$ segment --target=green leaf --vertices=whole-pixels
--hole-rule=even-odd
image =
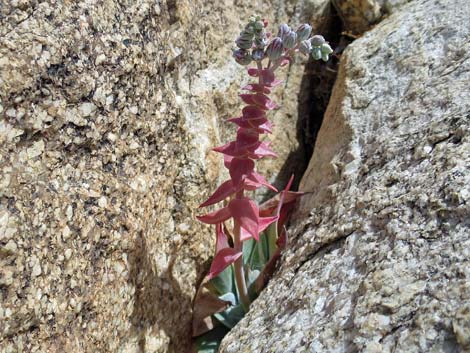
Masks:
[[[256,240],[253,238],[252,238],[245,240],[243,243],[243,260],[244,264],[249,264],[252,258],[254,250],[256,246]]]
[[[259,294],[257,291],[257,287],[256,282],[261,272],[260,270],[256,269],[257,270],[252,270],[248,269],[248,282],[247,280],[248,293],[251,301],[253,301],[257,298]]]
[[[225,302],[230,302],[232,306],[234,306],[238,304],[238,302],[234,293],[226,293],[223,295],[219,296],[219,299]]]
[[[234,327],[244,316],[245,312],[241,304],[239,304],[235,306],[231,306],[226,310],[222,312],[216,313],[212,316],[225,326],[230,329]]]
[[[248,278],[247,285],[248,287],[252,285],[255,282],[259,275],[261,271],[256,269],[254,270],[252,270],[248,269]]]
[[[230,265],[223,271],[218,275],[210,280],[209,281],[210,287],[213,287],[210,289],[215,291],[218,296],[222,295],[226,293],[233,293],[235,290],[233,265]]]
[[[262,268],[268,261],[270,256],[269,251],[269,245],[266,231],[265,231],[259,235],[258,250],[259,256],[262,264]]]
[[[267,255],[268,262],[275,253],[277,249],[277,244],[276,244],[278,237],[278,233],[277,229],[278,227],[278,223],[277,221],[272,224],[265,230],[266,239],[267,245],[266,243],[267,248],[268,256]]]
[[[256,270],[260,270],[264,267],[265,261],[264,254],[260,253],[260,245],[261,247],[259,240],[258,242],[254,240],[255,241],[255,245],[253,249],[252,255],[250,259],[249,265],[249,269],[253,270],[258,269]]]
[[[196,339],[194,351],[197,353],[217,353],[219,347],[221,342],[224,337],[229,331],[226,327],[222,326],[217,326],[212,330],[201,336]]]

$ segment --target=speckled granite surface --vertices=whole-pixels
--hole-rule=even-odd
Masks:
[[[267,288],[253,304],[250,312],[225,339],[220,353],[275,353],[431,352],[462,353],[470,351],[470,98],[468,89],[470,80],[470,30],[468,23],[470,8],[466,0],[415,0],[399,9],[349,46],[345,52],[331,100],[315,146],[314,154],[301,185],[303,190],[313,192],[304,198],[291,231],[290,246],[284,255],[281,267]]]

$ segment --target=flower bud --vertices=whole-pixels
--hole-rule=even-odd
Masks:
[[[316,47],[314,47],[311,52],[312,56],[313,59],[316,60],[320,60],[322,58],[322,54],[320,48]]]
[[[259,20],[254,23],[254,27],[256,30],[260,30],[264,28],[264,23],[261,21]]]
[[[281,38],[277,37],[275,37],[270,43],[267,48],[266,53],[270,60],[276,60],[280,58],[282,54],[283,50],[283,46]]]
[[[325,43],[325,40],[323,36],[319,35],[314,35],[310,40],[313,47],[318,47]]]
[[[238,49],[234,51],[233,52],[233,57],[234,57],[236,62],[241,65],[247,65],[251,62],[251,58],[249,54],[246,50],[242,49]]]
[[[256,49],[252,51],[252,55],[251,56],[253,60],[257,61],[261,61],[264,57],[265,53],[264,54],[264,50],[260,49]]]
[[[333,50],[332,49],[328,43],[325,43],[321,45],[320,49],[322,53],[322,54],[326,54],[327,55],[333,53]]]
[[[312,48],[311,42],[308,40],[304,40],[300,43],[299,47],[299,51],[303,54],[307,55],[311,52]]]
[[[286,24],[282,24],[279,28],[278,37],[281,37],[279,38],[283,39],[285,35],[289,33],[291,31],[290,27]]]
[[[250,49],[252,45],[252,41],[253,42],[251,38],[248,39],[248,38],[240,36],[240,38],[239,36],[235,42],[237,46],[241,49]]]
[[[254,29],[252,25],[250,24],[249,24],[245,27],[244,32],[246,32],[248,34],[254,35],[255,30]]]
[[[244,40],[249,40],[253,39],[254,33],[254,31],[245,29],[241,32],[240,31],[240,36],[238,36]]]
[[[290,49],[294,47],[296,43],[297,38],[297,34],[295,32],[291,31],[290,32],[286,34],[282,40],[283,40],[283,46],[286,48]]]
[[[256,38],[254,43],[257,49],[264,49],[267,45],[267,39],[265,38]]]
[[[303,24],[299,26],[296,32],[297,34],[297,40],[300,42],[305,40],[309,38],[310,34],[311,34],[312,28],[309,24]]]

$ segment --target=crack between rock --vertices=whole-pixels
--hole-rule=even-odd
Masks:
[[[314,259],[318,255],[324,254],[339,248],[344,244],[348,237],[352,235],[356,230],[350,232],[336,238],[330,241],[320,245],[316,250],[307,256],[307,257],[300,261],[299,265],[295,268],[294,273],[294,279],[300,269],[308,262]]]

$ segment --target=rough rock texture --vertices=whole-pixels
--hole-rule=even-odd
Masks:
[[[243,321],[225,338],[220,353],[269,352],[369,352],[432,352],[461,353],[470,351],[470,97],[468,89],[470,81],[470,30],[468,23],[470,8],[466,0],[416,0],[404,6],[348,47],[343,56],[337,81],[315,148],[313,157],[301,184],[302,189],[313,192],[305,197],[299,208],[298,218],[291,230],[290,248],[286,252],[280,269]]]
[[[0,6],[0,352],[185,352],[190,335],[191,301],[213,248],[212,234],[193,219],[197,206],[223,178],[221,157],[208,151],[211,147],[231,138],[234,130],[221,120],[238,113],[241,106],[237,93],[246,73],[230,57],[231,44],[248,15],[260,11],[272,23],[290,20],[295,24],[310,18],[317,18],[327,7],[327,1],[167,1],[139,0],[65,1],[6,0]],[[288,81],[286,94],[276,98],[285,107],[279,112],[277,146],[281,158],[262,167],[272,180],[289,155],[299,147],[295,132],[296,102],[301,75],[286,75]]]

